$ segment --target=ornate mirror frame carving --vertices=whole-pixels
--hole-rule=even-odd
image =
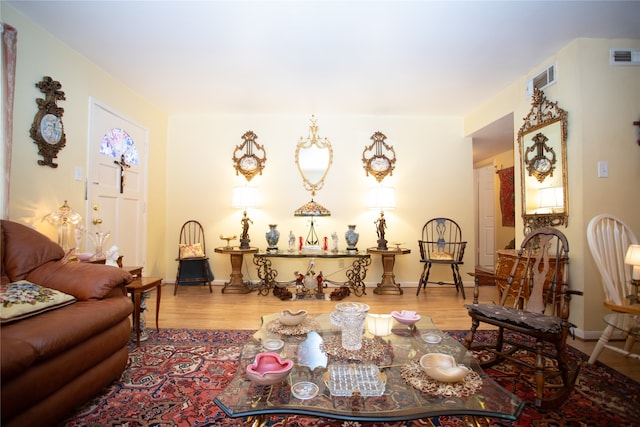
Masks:
[[[522,199],[522,214],[525,235],[538,227],[568,225],[568,197],[566,144],[567,136],[568,113],[559,107],[556,102],[549,102],[542,91],[534,87],[534,93],[532,97],[532,107],[518,133],[518,140],[520,152],[521,185]]]
[[[256,142],[258,136],[252,131],[247,131],[241,138],[245,141],[235,147],[232,160],[233,160],[236,171],[236,175],[242,174],[249,183],[253,177],[258,174],[262,175],[262,170],[264,169],[266,160],[266,152],[263,145],[261,145]]]
[[[363,165],[367,176],[370,174],[376,178],[377,182],[381,182],[387,175],[391,176],[395,167],[396,155],[393,147],[385,143],[387,136],[377,130],[370,138],[373,142],[371,145],[365,147],[362,157]]]
[[[296,146],[295,157],[295,162],[303,181],[303,185],[305,189],[311,191],[312,197],[323,187],[325,179],[332,163],[333,155],[333,150],[331,144],[327,138],[321,138],[318,134],[318,128],[316,118],[312,115],[311,119],[310,132],[306,139],[301,136]]]
[[[61,90],[62,86],[59,81],[54,81],[50,76],[45,76],[41,82],[34,84],[41,92],[45,94],[45,98],[36,98],[38,109],[30,130],[30,135],[34,142],[39,148],[38,154],[42,156],[43,160],[36,161],[39,165],[57,168],[58,164],[53,162],[53,159],[57,158],[58,153],[66,144],[66,137],[62,120],[64,109],[57,105],[57,101],[66,100],[65,93]]]

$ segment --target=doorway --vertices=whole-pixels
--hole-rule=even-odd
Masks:
[[[110,234],[105,240],[103,251],[116,245],[125,265],[144,266],[146,255],[146,174],[147,164],[148,130],[97,101],[92,99],[90,103],[90,116],[87,179],[87,233],[93,237],[97,233]],[[90,248],[93,243],[89,238],[87,244]]]
[[[489,165],[474,170],[476,194],[476,240],[478,245],[476,252],[476,265],[484,269],[493,270],[495,263],[495,225],[496,221],[495,216],[495,174],[493,165]]]

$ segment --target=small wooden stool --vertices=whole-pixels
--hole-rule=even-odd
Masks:
[[[142,293],[150,289],[157,288],[156,315],[156,330],[159,330],[158,322],[161,296],[161,288],[162,278],[156,277],[143,277],[135,280],[126,286],[127,292],[131,294],[134,306],[133,317],[134,328],[136,332],[136,342],[139,347],[140,341],[140,336],[141,296]]]

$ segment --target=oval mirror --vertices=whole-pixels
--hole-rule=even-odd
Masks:
[[[312,115],[309,135],[306,139],[301,137],[296,147],[295,156],[296,164],[303,180],[304,188],[312,192],[312,196],[323,187],[325,178],[332,163],[333,152],[331,144],[327,138],[320,138],[317,132],[318,128],[315,117]]]

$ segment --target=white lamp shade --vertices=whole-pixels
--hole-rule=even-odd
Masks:
[[[625,264],[632,265],[633,269],[632,280],[640,280],[640,245],[630,245],[627,251],[625,258]]]
[[[548,187],[540,189],[539,194],[539,207],[544,208],[554,208],[563,206],[563,187]]]
[[[395,198],[395,192],[394,188],[390,187],[377,187],[370,189],[369,194],[368,207],[375,209],[386,210],[395,209],[396,205]]]
[[[258,206],[258,192],[256,187],[246,186],[241,186],[237,187],[234,187],[232,203],[232,207],[235,208],[244,209]]]

